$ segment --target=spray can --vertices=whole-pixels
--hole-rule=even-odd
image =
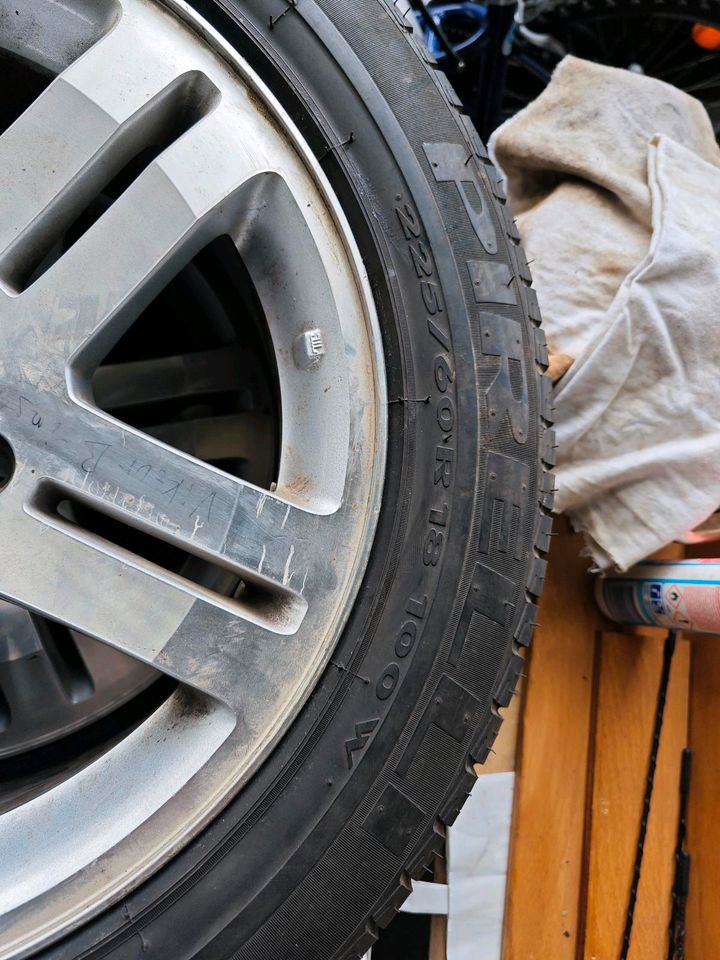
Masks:
[[[596,578],[595,593],[598,606],[609,619],[622,623],[642,624],[689,632],[720,634],[720,559],[670,562],[645,560],[625,573]]]

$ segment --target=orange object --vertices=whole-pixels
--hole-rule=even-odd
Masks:
[[[720,29],[707,25],[696,23],[693,27],[692,32],[692,36],[695,43],[702,48],[711,51],[720,51]]]

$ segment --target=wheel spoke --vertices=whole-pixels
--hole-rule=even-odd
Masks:
[[[720,87],[720,76],[717,75],[707,79],[683,86],[683,90],[687,93],[695,94],[702,91],[711,90]]]
[[[258,442],[259,437],[270,435],[271,425],[267,417],[249,413],[238,413],[229,415],[178,421],[167,425],[163,424],[147,428],[147,432],[161,441],[194,457],[210,462],[236,458],[251,460],[259,457],[264,461],[272,457],[272,450],[267,450],[266,445]]]
[[[42,472],[72,499],[81,500],[129,525],[140,528],[195,555],[201,555],[282,593],[300,593],[319,545],[323,524],[329,525],[333,520],[302,509],[284,498],[223,473],[144,434],[137,433],[82,407],[67,412],[54,403],[33,440],[41,445],[36,455],[31,447],[21,450],[29,465],[37,456],[44,460]]]
[[[670,21],[667,25],[662,41],[653,48],[651,53],[643,65],[648,74],[661,77],[664,66],[677,54],[679,48],[685,45],[686,37],[689,41],[691,24],[687,19],[679,19],[674,22]]]
[[[93,366],[179,268],[211,240],[229,228],[231,214],[238,215],[241,188],[269,166],[261,158],[244,155],[247,164],[237,161],[237,151],[227,152],[228,162],[215,164],[211,180],[207,176],[207,152],[198,148],[210,141],[215,147],[227,137],[227,119],[220,109],[203,120],[153,162],[84,235],[23,294],[7,304],[13,343],[17,350],[18,331],[27,330],[30,350],[39,335],[58,344],[57,361],[63,365],[85,342],[101,332],[85,362]]]
[[[243,373],[253,356],[235,346],[199,352],[132,362],[104,365],[96,373],[93,380],[93,390],[97,404],[103,409],[129,408],[175,398],[227,391],[237,391],[243,384]]]
[[[203,87],[197,77],[183,78],[178,59],[158,57],[152,49],[152,40],[140,27],[131,11],[125,13],[116,27],[62,73],[0,138],[0,167],[13,184],[13,189],[4,191],[0,199],[0,246],[2,273],[12,279],[23,259],[33,254],[42,235],[61,233],[76,217],[83,207],[149,140],[162,135],[174,112],[174,101],[179,101],[193,84]]]
[[[302,653],[303,636],[277,633],[277,622],[240,601],[219,597],[149,564],[140,566],[132,556],[97,537],[82,538],[39,517],[22,515],[4,521],[4,529],[12,547],[12,563],[3,562],[0,585],[3,596],[108,644],[237,708],[245,674],[252,669],[256,683],[265,675],[273,677],[284,652],[291,649],[295,658]],[[54,575],[48,576],[47,569],[37,570],[40,555],[63,557]]]
[[[683,88],[683,84],[689,74],[699,68],[712,63],[720,65],[720,57],[716,51],[709,54],[698,57],[690,58],[675,66],[663,72],[663,80]]]

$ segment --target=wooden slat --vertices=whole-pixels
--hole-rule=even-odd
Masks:
[[[580,902],[595,644],[595,634],[603,622],[593,600],[589,561],[579,556],[583,538],[570,532],[563,518],[558,521],[540,613],[524,696],[525,705],[521,727],[503,952],[506,960],[575,960],[581,927]]]
[[[517,685],[516,694],[507,708],[500,708],[503,719],[501,727],[491,752],[484,763],[475,765],[475,772],[480,776],[489,774],[511,772],[515,770],[524,688],[524,681],[520,678]]]
[[[583,956],[588,960],[614,960],[620,953],[641,813],[663,655],[664,631],[646,631],[646,635],[607,633],[602,635],[598,663],[598,686],[594,744],[587,903],[586,935]],[[630,960],[663,960],[666,956],[679,802],[679,777],[681,752],[687,742],[689,667],[689,641],[680,638],[676,648],[669,687],[630,950]]]
[[[687,920],[687,960],[718,960],[720,956],[720,636],[701,636],[693,638],[690,702],[690,746],[693,753],[688,815],[688,846],[691,856],[691,868]]]

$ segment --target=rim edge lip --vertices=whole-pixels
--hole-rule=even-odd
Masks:
[[[369,355],[373,364],[372,376],[375,404],[372,426],[374,433],[374,456],[368,488],[370,494],[350,585],[332,634],[333,640],[283,727],[275,732],[271,744],[246,770],[242,783],[232,778],[234,789],[217,790],[213,801],[158,854],[144,863],[142,869],[119,885],[101,903],[87,904],[59,918],[59,924],[46,925],[21,940],[16,938],[7,950],[0,948],[0,960],[17,960],[48,944],[58,936],[66,934],[109,906],[125,893],[145,880],[173,856],[207,824],[255,772],[304,705],[325,668],[350,613],[366,568],[381,507],[387,445],[387,394],[381,331],[370,286],[360,252],[342,208],[314,154],[289,116],[271,91],[227,41],[184,0],[156,0],[158,6],[176,16],[217,54],[270,111],[274,122],[282,131],[290,147],[298,153],[306,170],[320,193],[345,251],[345,259],[352,269],[352,277],[367,327]],[[121,842],[126,842],[138,832],[147,829],[156,816],[171,814],[174,798]],[[227,745],[227,740],[212,756],[210,763],[216,762]]]

